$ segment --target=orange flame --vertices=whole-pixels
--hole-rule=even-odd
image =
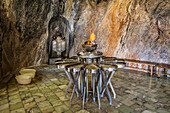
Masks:
[[[94,45],[95,43],[94,42],[95,38],[95,34],[93,33],[91,33],[90,37],[91,38],[87,40],[89,41],[85,44],[88,45]]]
[[[95,34],[93,33],[91,33],[90,38],[90,40],[94,41],[95,39]]]

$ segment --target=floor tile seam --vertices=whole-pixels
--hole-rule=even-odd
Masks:
[[[35,98],[33,97],[33,95],[30,89],[30,87],[27,87],[31,95],[32,98],[34,98],[34,101],[36,103],[35,105],[37,106],[38,108],[41,109],[38,107],[37,102],[35,101]],[[33,81],[32,84],[34,83],[35,84],[35,82]],[[26,108],[24,107],[26,112]],[[39,88],[36,84],[37,87]],[[41,91],[41,90],[40,90]],[[23,102],[23,101],[22,101]],[[24,104],[24,103],[23,103]],[[41,113],[42,113],[42,112]]]
[[[57,86],[60,90],[64,92],[64,90],[60,88],[59,87],[59,86],[52,81],[51,82]],[[55,93],[55,92],[50,89],[48,85],[47,87],[59,98]],[[59,81],[61,82],[60,79]]]
[[[53,92],[55,94],[50,88],[48,87],[50,86],[45,86],[49,89],[50,89],[50,92]],[[39,89],[45,97],[46,97],[43,92]],[[38,88],[39,88],[39,87],[38,86]]]
[[[7,102],[8,104],[9,109],[10,107],[9,102],[9,98],[8,91],[8,87],[6,87],[6,90],[7,94],[6,92],[7,98],[6,99],[8,100]],[[3,103],[2,105],[4,105]],[[7,83],[6,82],[6,84],[7,84]],[[3,98],[3,100],[4,100],[4,99]]]
[[[46,97],[43,92],[41,91],[38,86],[36,85],[45,98],[45,101],[48,101],[52,107],[54,108],[51,102],[49,102],[49,100]],[[37,105],[41,112],[44,112],[39,108],[38,104],[39,102],[35,102],[37,106]],[[34,99],[33,95],[32,95],[32,91],[31,94]],[[40,101],[41,102],[41,101]],[[55,110],[55,109],[54,110]]]
[[[64,90],[58,87],[58,85],[57,84],[56,85],[54,81],[52,81],[53,84],[55,84],[59,89],[64,92]],[[66,105],[68,108],[71,108],[65,104],[64,102],[62,102],[60,99],[59,100],[62,102],[62,104]],[[59,82],[62,82],[59,80]],[[55,94],[54,91],[52,91]],[[57,105],[57,106],[60,106],[60,105]],[[49,86],[46,86],[49,87]],[[56,95],[59,98],[59,97]],[[50,103],[52,103],[50,102]],[[51,80],[50,80],[51,81]],[[55,106],[56,107],[56,106]],[[72,111],[72,110],[71,111]]]
[[[39,109],[41,112],[42,113],[43,113],[39,107],[36,101],[34,102],[37,104],[35,104]],[[30,92],[32,97],[35,99],[32,94],[32,92]],[[29,91],[31,90],[29,89],[28,87]],[[41,90],[40,89],[40,91],[41,91]],[[46,100],[47,100],[47,99],[46,98]],[[24,108],[25,108],[25,107],[24,106]],[[26,109],[25,110],[26,112]]]
[[[41,91],[39,86],[36,84],[36,86],[40,91],[43,95],[44,95]],[[34,83],[35,85],[35,82]]]
[[[19,92],[19,96],[21,100],[22,106],[23,109],[24,107],[25,113],[26,113],[26,108],[25,110],[24,106],[21,96],[20,92],[18,87],[20,86],[18,84],[17,88]],[[10,108],[9,109],[11,112]],[[20,109],[20,108],[19,107],[19,109]]]
[[[39,108],[41,112],[42,113],[44,113],[40,108]],[[54,110],[53,109],[53,113],[55,110],[53,106],[52,106]],[[49,108],[45,109],[46,110]],[[51,112],[50,111],[50,113],[51,113]]]
[[[21,102],[25,111],[25,113],[26,113],[26,109],[25,108],[23,99],[21,98],[21,94],[19,93],[20,98],[22,102]],[[29,88],[27,87],[26,85],[27,89]],[[18,90],[19,90],[19,89],[18,88]],[[25,94],[24,93],[24,95],[25,95]]]
[[[9,111],[11,111],[10,108],[11,105],[10,104],[9,97],[8,86],[7,89],[8,101]],[[21,100],[22,101],[21,97],[20,92],[18,93]],[[18,89],[19,85],[17,85],[17,89],[19,92],[19,87]],[[23,107],[23,103],[21,101],[22,105]],[[12,96],[14,96],[13,94]],[[7,84],[8,84],[8,83],[7,82]]]

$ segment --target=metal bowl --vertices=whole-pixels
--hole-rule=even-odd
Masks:
[[[96,50],[97,46],[97,44],[90,45],[86,45],[87,41],[82,45],[82,46],[84,50],[88,52],[92,52],[92,51]]]

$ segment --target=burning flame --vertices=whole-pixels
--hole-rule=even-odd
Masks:
[[[87,40],[89,41],[85,44],[88,45],[94,45],[95,43],[94,42],[95,38],[95,34],[93,33],[91,33],[90,37],[91,38]]]
[[[95,38],[95,34],[93,33],[91,33],[90,37],[90,41],[91,39],[94,43]]]

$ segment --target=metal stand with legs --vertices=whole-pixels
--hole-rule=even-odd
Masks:
[[[117,66],[115,65],[111,65],[113,66],[102,64],[101,66],[101,70],[100,71],[102,75],[103,85],[100,91],[100,95],[102,98],[105,91],[106,89],[107,92],[108,98],[109,96],[110,104],[112,104],[112,100],[110,92],[108,86],[109,85],[114,96],[114,100],[116,98],[116,94],[114,89],[111,83],[111,81],[110,81],[113,75],[117,69]]]
[[[80,96],[80,99],[82,94],[81,91],[82,90],[84,89],[81,89],[80,84],[80,74],[82,70],[83,65],[82,64],[78,64],[76,65],[72,65],[66,66],[66,70],[65,68],[66,72],[70,78],[74,86],[72,94],[70,101],[71,106],[72,105],[72,101],[74,96],[75,91],[76,92],[79,98]]]

